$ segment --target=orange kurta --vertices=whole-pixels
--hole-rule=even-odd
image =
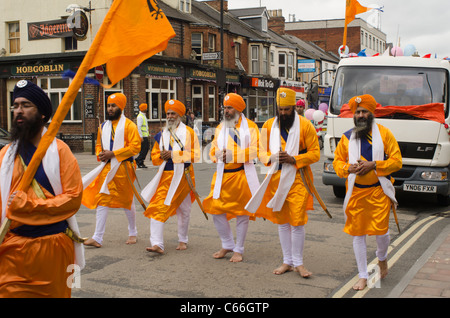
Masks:
[[[242,215],[250,215],[254,220],[254,214],[245,210],[245,206],[252,196],[243,167],[243,162],[249,162],[257,158],[259,138],[259,130],[256,124],[252,121],[247,119],[248,126],[251,138],[250,137],[249,147],[242,149],[228,134],[227,146],[227,150],[233,154],[233,160],[229,163],[225,163],[220,196],[218,199],[213,199],[213,195],[216,179],[217,171],[213,175],[210,194],[204,199],[203,204],[205,211],[210,214],[227,214],[227,220]],[[219,151],[218,144],[218,139],[222,124],[215,129],[215,137],[211,144],[210,157],[213,162],[216,162],[216,151]],[[240,128],[242,119],[240,118],[236,127],[237,131]],[[235,172],[226,172],[226,170],[236,170],[241,169]]]
[[[293,226],[298,226],[305,225],[308,220],[307,210],[313,210],[313,198],[308,192],[304,185],[299,171],[297,170],[295,180],[286,198],[281,211],[275,212],[270,208],[267,207],[268,202],[273,198],[280,182],[281,169],[273,174],[266,190],[260,206],[257,211],[257,216],[265,218],[276,224],[284,224],[288,223]],[[315,128],[310,121],[300,115],[300,133],[299,150],[301,153],[295,156],[297,169],[305,167],[312,180],[313,180],[312,172],[309,166],[319,160],[320,156],[320,149]],[[269,144],[271,129],[275,118],[272,118],[265,122],[261,130],[259,159],[267,165],[272,153],[269,148]],[[281,137],[281,146],[284,151],[286,145],[285,140]]]
[[[162,174],[157,190],[150,201],[148,206],[144,214],[146,217],[154,219],[161,222],[165,222],[172,216],[176,214],[176,210],[186,197],[187,195],[191,194],[191,202],[195,201],[195,198],[184,174],[172,199],[170,206],[164,204],[173,177],[174,171],[172,170],[165,170]],[[200,149],[198,139],[193,129],[187,126],[186,127],[187,131],[186,136],[185,149],[173,154],[172,162],[177,163],[190,163],[189,170],[192,181],[195,187],[195,177],[193,165],[192,163],[200,161]],[[159,140],[155,140],[155,142],[151,152],[152,165],[159,166],[165,161],[160,156],[161,151],[160,150]],[[171,136],[171,144],[175,142]]]
[[[0,247],[0,297],[71,297],[71,290],[67,285],[67,280],[74,272],[67,272],[68,266],[74,263],[74,245],[72,240],[63,233],[35,238],[30,238],[17,235],[9,231]],[[55,197],[43,187],[41,187],[47,199],[38,198],[30,186],[26,193],[19,192],[18,197],[9,208],[6,215],[12,221],[10,230],[24,224],[33,225],[46,225],[66,220],[77,212],[80,206],[83,187],[77,161],[68,147],[64,142],[57,140],[57,145],[60,158],[60,170],[63,193]],[[16,156],[14,164],[10,193],[15,192],[24,172],[20,159]],[[9,146],[9,144],[0,151],[0,165]]]
[[[376,175],[373,170],[365,175],[356,176],[355,184],[345,212],[347,217],[344,229],[344,232],[354,236],[366,235],[383,235],[388,231],[389,225],[389,219],[391,204],[389,197],[384,194],[381,185],[373,186],[378,183],[378,176],[388,176],[402,167],[402,159],[400,150],[398,144],[390,130],[378,124],[379,129],[384,145],[385,160],[380,161],[376,161]],[[349,139],[345,133],[341,139],[335,151],[333,165],[336,172],[339,177],[344,178],[348,178],[348,155]],[[361,160],[372,161],[372,158],[366,158],[361,154]],[[393,183],[393,178],[390,179]],[[363,187],[357,186],[362,185]]]
[[[136,124],[126,118],[124,133],[124,147],[113,152],[118,162],[122,162],[113,179],[108,185],[110,195],[99,192],[107,175],[111,168],[110,163],[107,163],[101,172],[97,177],[83,192],[82,204],[90,209],[96,209],[98,205],[113,208],[121,208],[130,209],[133,201],[133,192],[125,169],[127,169],[132,182],[134,182],[136,177],[133,166],[136,163],[125,160],[139,154],[141,145],[140,138]],[[101,131],[99,127],[99,132],[97,136],[96,149],[97,157],[102,150],[101,137]],[[116,129],[119,119],[112,122],[114,131]],[[103,145],[104,149],[109,149],[109,145]]]

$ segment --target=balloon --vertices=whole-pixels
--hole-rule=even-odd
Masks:
[[[349,53],[349,49],[348,46],[345,46],[345,47],[342,45],[341,45],[338,50],[338,52],[340,56],[347,55]]]
[[[316,110],[313,114],[313,120],[317,122],[318,122],[322,121],[325,117],[325,116],[324,112],[320,110]]]
[[[313,120],[313,115],[315,111],[315,110],[316,109],[310,108],[306,110],[305,113],[305,117],[310,120]]]
[[[394,56],[403,56],[403,52],[401,48],[399,47],[393,47],[391,50],[391,54]]]
[[[413,55],[416,51],[416,49],[414,45],[410,44],[409,44],[405,46],[403,53],[404,56],[409,56]]]
[[[320,110],[325,113],[327,112],[328,106],[326,103],[321,103],[318,108]]]

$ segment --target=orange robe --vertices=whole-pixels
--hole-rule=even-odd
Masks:
[[[136,124],[126,118],[124,133],[124,147],[115,151],[114,154],[117,160],[121,163],[112,181],[108,184],[109,194],[100,193],[101,188],[106,177],[111,168],[111,164],[107,163],[95,180],[83,190],[83,195],[82,204],[90,209],[96,209],[98,205],[113,208],[121,208],[130,209],[133,201],[133,192],[127,174],[127,169],[132,183],[136,178],[133,166],[136,163],[125,160],[139,154],[141,145],[140,138]],[[101,128],[99,128],[96,145],[96,152],[97,156],[102,152],[101,133]],[[116,129],[119,119],[112,122],[114,131]],[[109,145],[103,145],[103,148],[110,149]]]
[[[164,223],[172,216],[176,214],[176,210],[186,197],[187,195],[191,194],[191,202],[194,202],[195,198],[184,174],[172,199],[170,206],[164,204],[174,174],[174,170],[165,170],[162,174],[156,193],[152,197],[144,214],[146,217],[151,218]],[[169,161],[166,165],[173,162],[178,163],[191,163],[189,166],[189,170],[192,181],[195,187],[195,176],[192,162],[198,162],[200,158],[200,149],[198,139],[193,129],[187,126],[186,127],[187,130],[186,137],[191,139],[185,142],[186,148],[182,151],[173,154],[173,159]],[[159,135],[158,134],[151,152],[152,165],[159,166],[165,161],[160,156]],[[173,137],[171,137],[171,143],[174,143]]]
[[[381,185],[376,185],[379,181],[377,176],[388,176],[402,167],[402,159],[400,150],[397,142],[390,130],[378,124],[380,135],[384,145],[385,160],[380,161],[376,161],[376,173],[372,170],[368,173],[364,175],[357,175],[354,188],[345,212],[347,219],[343,231],[353,236],[370,235],[383,235],[388,231],[389,225],[389,217],[391,205],[390,198],[384,194]],[[343,135],[335,151],[333,165],[334,169],[339,177],[344,178],[348,178],[348,153],[350,133],[349,132]],[[372,158],[362,150],[361,160],[372,161]],[[371,140],[368,146],[371,150]],[[390,181],[394,182],[392,176]]]
[[[6,235],[4,242],[0,246],[0,297],[17,297],[21,298],[28,297],[55,297],[59,298],[71,296],[71,290],[67,285],[67,280],[74,272],[67,272],[68,266],[74,263],[74,242],[63,233],[32,238],[20,236],[9,231]],[[63,193],[55,197],[41,185],[41,187],[47,199],[39,199],[31,187],[25,192],[18,192],[18,197],[13,202],[7,211],[6,215],[11,221],[10,230],[22,225],[46,225],[66,220],[77,212],[80,206],[83,186],[78,163],[69,148],[64,142],[57,140],[57,146],[60,158],[60,170]],[[24,170],[18,155],[15,159],[10,193],[16,191]],[[0,151],[0,165],[4,157],[8,145]]]
[[[246,215],[250,216],[254,221],[255,215],[245,210],[245,206],[252,196],[247,180],[242,161],[247,162],[251,161],[257,157],[259,138],[259,127],[252,121],[247,119],[251,139],[247,148],[243,149],[228,135],[227,146],[227,150],[233,154],[233,160],[229,163],[225,163],[221,190],[219,198],[213,200],[213,196],[217,172],[213,175],[210,194],[204,199],[203,204],[205,211],[210,214],[227,214],[227,219],[231,219],[237,216]],[[218,142],[219,133],[222,128],[222,123],[215,129],[215,137],[211,145],[210,153],[210,157],[213,162],[217,162],[216,155],[216,151],[219,151]],[[239,130],[241,124],[242,118],[240,118],[235,128]],[[226,172],[226,170],[236,170],[241,169],[235,172]]]
[[[260,206],[257,211],[257,216],[265,218],[276,224],[284,224],[288,223],[293,226],[298,226],[305,225],[308,220],[307,210],[313,210],[313,198],[308,192],[302,181],[299,168],[306,167],[306,171],[313,181],[312,171],[309,166],[319,160],[320,156],[320,150],[316,130],[309,120],[299,115],[300,121],[300,138],[299,150],[300,154],[295,156],[297,170],[294,183],[291,187],[281,210],[276,212],[266,206],[273,197],[278,187],[280,180],[281,170],[276,171],[272,176]],[[270,135],[273,122],[275,118],[272,118],[265,122],[261,130],[259,159],[263,163],[267,165],[272,153],[269,148]],[[284,151],[286,144],[284,138],[281,138],[281,146]]]

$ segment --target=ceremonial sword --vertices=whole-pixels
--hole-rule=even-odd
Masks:
[[[194,194],[194,196],[202,212],[208,221],[208,217],[200,200],[199,194],[198,194],[192,181],[192,178],[190,174],[189,167],[188,167],[184,169],[184,174],[188,184],[190,188]],[[173,139],[176,141],[182,151],[184,151],[184,148],[180,140],[175,135],[169,127],[168,130]]]

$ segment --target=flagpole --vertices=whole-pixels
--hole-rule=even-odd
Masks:
[[[52,119],[47,131],[41,139],[38,146],[19,183],[17,190],[25,192],[27,191],[42,160],[48,148],[56,136],[62,123],[75,99],[87,73],[92,68],[91,64],[94,58],[102,38],[106,32],[111,20],[105,21],[109,14],[105,18],[105,19],[95,37],[80,66],[66,92]],[[0,245],[9,228],[10,222],[9,218],[5,218],[2,224],[0,234]]]

